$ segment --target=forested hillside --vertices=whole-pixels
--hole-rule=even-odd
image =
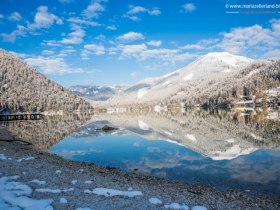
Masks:
[[[201,57],[190,64],[178,70],[162,76],[154,78],[149,78],[141,81],[132,86],[121,93],[114,96],[107,101],[108,105],[112,106],[117,106],[132,107],[138,109],[143,109],[143,107],[154,107],[158,105],[163,106],[179,106],[182,104],[189,106],[226,107],[237,104],[244,106],[258,104],[259,107],[266,104],[276,106],[280,104],[280,60],[255,60],[241,56],[235,55],[225,52],[218,52],[216,53],[209,53]]]
[[[74,93],[67,89],[50,80],[40,73],[34,68],[30,66],[25,62],[17,58],[12,54],[0,49],[0,107],[4,107],[9,109],[13,112],[30,112],[57,111],[61,110],[65,113],[83,109],[88,109],[92,106],[88,103],[74,94]]]
[[[233,75],[222,80],[215,80],[217,79],[208,80],[207,83],[203,82],[195,87],[193,87],[196,91],[190,91],[190,88],[181,88],[181,95],[177,94],[172,97],[177,98],[184,99],[188,105],[203,104],[212,106],[213,105],[233,104],[237,102],[244,97],[258,101],[262,103],[266,103],[269,99],[273,97],[277,100],[279,100],[279,93],[278,92],[273,95],[268,93],[268,91],[274,88],[278,91],[277,87],[280,87],[280,60],[276,61],[256,61],[252,64]]]

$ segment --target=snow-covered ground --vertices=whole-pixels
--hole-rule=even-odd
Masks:
[[[131,198],[136,196],[140,196],[144,194],[143,193],[139,191],[123,191],[114,189],[104,188],[96,188],[93,190],[88,190],[88,189],[83,192],[88,193],[92,193],[98,195],[102,195],[106,197],[121,196],[125,197],[129,197]]]
[[[32,193],[33,192],[32,188],[25,184],[21,182],[15,182],[14,180],[21,178],[18,176],[5,176],[0,178],[0,209],[4,210],[7,209],[15,210],[20,209],[33,210],[49,210],[53,209],[51,205],[53,201],[53,199],[34,199],[29,197]]]

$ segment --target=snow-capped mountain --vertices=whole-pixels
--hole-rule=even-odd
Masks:
[[[106,86],[89,86],[78,85],[74,86],[71,86],[70,88],[76,95],[89,99],[97,101],[104,101],[116,94],[118,94],[122,92],[127,88],[129,87],[128,85],[124,85]]]
[[[168,98],[180,97],[181,91],[183,89],[188,89],[188,92],[195,91],[196,87],[206,88],[209,82],[232,76],[243,68],[251,64],[254,60],[241,56],[233,55],[226,52],[212,52],[214,53],[209,53],[199,58],[190,64],[178,70],[162,76],[154,78],[149,78],[141,81],[122,92],[109,99],[108,102],[115,104],[120,104],[141,103],[164,100]]]

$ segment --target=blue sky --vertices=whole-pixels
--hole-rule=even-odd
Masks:
[[[280,2],[276,0],[188,0],[74,0],[0,0],[0,47],[12,52],[35,67],[49,78],[65,86],[76,85],[92,85],[131,84],[147,77],[158,76],[175,70],[189,63],[201,55],[214,51],[225,51],[254,58],[280,57]],[[232,5],[242,5],[257,4],[267,5],[266,8],[246,8],[240,9],[228,8]]]

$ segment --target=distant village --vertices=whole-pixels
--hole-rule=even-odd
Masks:
[[[265,91],[266,97],[258,97],[254,95],[250,96],[240,95],[238,101],[237,100],[234,104],[234,107],[239,108],[248,108],[261,107],[265,106],[275,108],[280,108],[280,87],[276,87],[278,88],[273,88]]]

